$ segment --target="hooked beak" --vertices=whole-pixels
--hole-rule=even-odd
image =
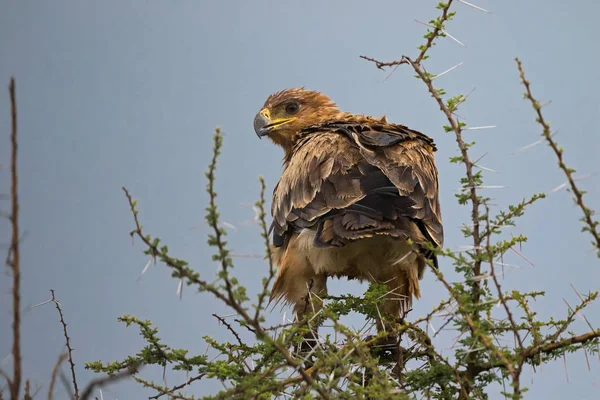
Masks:
[[[255,116],[254,121],[254,129],[256,133],[259,138],[268,134],[269,130],[268,126],[270,122],[268,110],[264,109]]]
[[[296,118],[281,119],[271,120],[270,115],[270,111],[266,108],[264,108],[255,116],[254,121],[254,129],[258,137],[261,138],[268,135],[274,128],[278,127],[294,120]]]

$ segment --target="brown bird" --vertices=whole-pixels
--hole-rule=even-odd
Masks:
[[[259,137],[267,136],[284,150],[283,173],[274,190],[272,207],[273,233],[272,257],[278,270],[270,299],[278,301],[283,299],[294,306],[294,312],[300,320],[307,312],[320,309],[323,296],[327,294],[327,278],[331,276],[386,283],[389,289],[383,309],[397,320],[409,310],[413,297],[420,298],[419,281],[422,277],[428,258],[437,267],[437,257],[422,244],[428,242],[435,247],[442,247],[443,232],[438,193],[438,174],[434,161],[435,143],[428,136],[402,125],[389,123],[385,117],[379,118],[342,112],[330,98],[319,92],[296,88],[280,91],[269,96],[254,120],[254,129]],[[383,321],[378,321],[378,329],[385,329]]]

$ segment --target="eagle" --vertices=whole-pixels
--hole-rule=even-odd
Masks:
[[[266,137],[284,150],[283,171],[273,192],[271,229],[272,233],[271,255],[278,271],[271,291],[271,301],[283,300],[293,306],[294,313],[298,319],[321,308],[323,297],[327,295],[327,277],[339,277],[386,284],[389,290],[385,296],[382,313],[397,322],[410,310],[412,299],[420,297],[419,282],[429,261],[437,268],[438,264],[434,249],[443,245],[443,231],[438,192],[438,173],[434,158],[436,147],[432,138],[405,126],[388,122],[385,116],[380,118],[343,112],[329,97],[319,92],[295,88],[280,91],[269,96],[254,119],[254,129],[259,138]],[[385,329],[385,318],[378,321],[378,330]]]

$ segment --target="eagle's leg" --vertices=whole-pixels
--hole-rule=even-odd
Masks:
[[[405,294],[402,289],[405,279],[399,275],[385,280],[387,288],[387,292],[384,298],[384,302],[381,310],[378,310],[378,315],[376,319],[377,332],[380,337],[371,347],[373,353],[380,356],[382,359],[395,360],[398,353],[399,347],[397,328],[402,319],[401,314],[406,307]]]
[[[411,309],[412,300],[413,296],[417,297],[419,294],[418,263],[412,263],[382,270],[392,272],[381,277],[383,282],[386,282],[387,290],[384,303],[381,311],[381,315],[377,320],[377,328],[378,334],[384,333],[383,337],[377,341],[373,347],[374,352],[381,354],[385,358],[390,358],[400,366],[403,364],[402,355],[402,350],[400,346],[401,335],[398,334],[398,326],[404,319]]]
[[[327,295],[327,277],[325,273],[317,268],[309,261],[299,236],[293,236],[286,248],[273,248],[274,263],[279,267],[272,291],[271,300],[284,299],[287,304],[293,305],[293,312],[300,324],[306,324],[310,330],[304,336],[305,340],[300,349],[309,352],[312,348],[309,343],[315,344],[317,336],[317,327],[315,321],[309,319],[311,314],[318,313],[323,307],[323,297]]]
[[[307,353],[311,351],[313,347],[317,345],[318,337],[318,327],[316,323],[312,322],[310,318],[321,310],[323,305],[323,297],[327,295],[327,289],[326,284],[327,276],[324,274],[314,274],[314,273],[299,280],[294,284],[297,286],[304,285],[304,290],[296,292],[303,293],[300,298],[295,299],[293,311],[300,323],[305,322],[309,330],[304,336],[304,340],[298,350],[302,353]]]
[[[397,330],[397,324],[402,322],[411,308],[413,294],[409,280],[405,271],[399,271],[396,276],[386,279],[388,289],[386,294],[381,317],[377,321],[377,326],[378,332],[385,331],[392,331]]]

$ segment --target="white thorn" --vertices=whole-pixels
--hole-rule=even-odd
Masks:
[[[556,192],[561,190],[567,187],[568,183],[569,182],[566,182],[558,186],[553,189],[552,188],[552,192]]]
[[[466,47],[466,45],[450,34],[446,31],[442,29],[438,30],[456,42],[462,47]],[[434,29],[436,28],[432,25],[418,20],[414,20],[417,22],[424,25]]]
[[[430,321],[429,324],[434,334],[435,334],[437,333],[432,323]]]
[[[150,258],[143,269],[139,276],[138,275],[137,281],[139,281],[143,278],[142,277],[147,271],[153,259],[153,257],[150,257]]]
[[[49,303],[53,301],[52,300],[51,298],[50,300],[48,300],[44,302],[31,306],[31,309],[33,309]]]
[[[379,309],[377,305],[376,304],[376,309],[378,313],[380,320],[381,320],[384,333],[387,333],[383,319]]]
[[[441,73],[434,76],[431,80],[432,81],[452,71],[463,64],[463,62],[460,62],[460,63],[452,67]]]
[[[230,223],[225,221],[221,221],[220,223],[227,228],[228,228],[234,231],[238,231],[237,227]]]
[[[189,384],[189,371],[186,371],[186,380],[184,388],[184,397],[187,393],[187,389]]]
[[[247,253],[230,253],[230,256],[233,258],[258,258],[263,259],[264,257],[263,255]]]
[[[506,186],[498,185],[481,185],[479,186],[465,186],[465,187],[460,189],[459,191],[462,191],[472,189],[502,189],[506,188]]]
[[[579,181],[590,177],[596,175],[596,173],[590,173],[577,177],[573,176],[573,181]],[[569,185],[569,182],[568,181],[558,186],[552,190],[552,192],[556,192],[561,190],[565,188]]]
[[[475,5],[467,2],[463,0],[458,0],[459,2],[476,9],[483,12],[488,13],[490,13],[491,12],[485,9]]]
[[[482,170],[488,171],[489,172],[496,173],[498,172],[494,170],[477,164],[474,164],[474,166]]]
[[[467,127],[461,128],[464,130],[475,130],[490,129],[498,127],[495,125],[491,125],[489,126],[485,126],[471,127]]]
[[[525,146],[523,146],[517,149],[513,154],[517,154],[515,153],[526,151],[541,144],[546,141],[546,138],[544,138]],[[549,135],[552,137],[556,135],[558,133],[556,132],[553,133]]]
[[[395,261],[392,265],[396,265],[400,263],[405,260],[408,256],[412,254],[412,251],[409,252],[401,258],[400,259]]]
[[[182,277],[179,281],[177,289],[177,296],[181,297],[180,298],[180,300],[182,299],[183,285],[183,279]]]
[[[458,250],[459,252],[475,250],[482,250],[485,248],[481,246],[465,245],[461,245]]]
[[[254,219],[255,221],[259,221],[260,219],[260,208],[256,206],[254,206],[252,207],[255,214]]]
[[[497,261],[496,260],[495,264],[505,267],[515,268],[516,269],[520,269],[521,267],[521,266],[514,264],[510,264]]]
[[[442,32],[449,37],[455,41],[462,47],[466,47],[466,45],[450,34],[446,31],[445,30],[441,30],[441,32]]]

